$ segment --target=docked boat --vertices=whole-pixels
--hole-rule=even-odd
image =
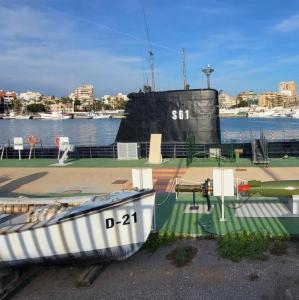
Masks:
[[[51,113],[39,113],[41,118],[41,119],[56,120],[61,120],[70,119],[73,117],[70,115],[66,115],[61,112],[53,112]]]
[[[147,239],[152,227],[152,221],[155,199],[155,194],[153,190],[145,190],[141,191],[132,191],[118,192],[103,196],[82,197],[58,199],[48,198],[33,199],[25,198],[9,199],[1,198],[0,203],[0,259],[0,267],[49,262],[56,262],[71,259],[85,260],[90,259],[101,260],[123,260],[136,253]]]
[[[21,120],[30,119],[34,118],[30,115],[16,115],[15,118],[17,120]]]
[[[299,119],[299,111],[298,107],[291,109],[291,111],[289,115],[290,117],[295,119]]]
[[[109,119],[111,116],[109,114],[101,113],[94,113],[92,116],[93,119]]]
[[[275,112],[271,110],[267,110],[265,111],[259,111],[249,112],[248,114],[248,118],[272,118],[274,113]]]
[[[4,114],[2,117],[3,120],[12,120],[16,118],[15,113],[12,111],[7,114]]]

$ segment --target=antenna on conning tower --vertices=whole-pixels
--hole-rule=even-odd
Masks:
[[[183,86],[184,90],[188,89],[187,88],[186,70],[185,55],[185,49],[183,48],[181,48],[181,54],[182,70]]]
[[[152,46],[150,37],[149,28],[147,20],[143,3],[143,0],[141,0],[141,4],[145,23],[147,36],[148,44],[149,62],[151,74],[151,87],[152,91],[156,91],[156,87],[154,69],[154,54],[152,50]]]

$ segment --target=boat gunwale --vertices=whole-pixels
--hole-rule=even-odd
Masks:
[[[128,202],[134,202],[140,200],[146,196],[155,193],[155,189],[150,189],[152,190],[147,190],[140,193],[140,194],[129,196],[117,202],[104,205],[100,207],[96,206],[89,209],[72,214],[66,216],[59,219],[54,223],[50,223],[51,219],[42,221],[40,221],[29,228],[22,229],[23,226],[13,231],[9,231],[14,227],[20,225],[26,225],[32,222],[19,223],[11,226],[6,226],[2,228],[0,226],[0,236],[27,231],[35,230],[35,229],[48,227],[77,219],[92,215],[100,212],[106,210],[111,207],[116,207]],[[5,227],[9,227],[3,233],[2,231]]]

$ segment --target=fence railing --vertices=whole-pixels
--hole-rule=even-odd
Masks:
[[[260,135],[260,131],[224,131],[221,139],[223,144],[224,143],[247,143],[251,141],[251,137],[255,138],[253,139],[258,139]],[[299,130],[285,130],[279,131],[267,130],[263,130],[264,135],[267,140],[267,141],[271,142],[290,141],[299,141]]]

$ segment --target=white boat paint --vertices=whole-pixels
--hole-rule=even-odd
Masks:
[[[70,119],[73,117],[69,115],[65,115],[61,112],[53,112],[51,113],[39,113],[39,114],[41,118],[41,119],[58,120]]]
[[[152,191],[141,192],[134,191],[130,192],[122,192],[104,197],[97,197],[79,206],[70,209],[47,220],[36,223],[22,223],[3,227],[0,223],[0,266],[13,266],[37,262],[56,261],[67,259],[82,259],[93,258],[107,260],[122,260],[134,254],[142,245],[146,240],[151,231],[155,197],[155,193]],[[7,221],[3,223],[7,225]]]
[[[30,115],[16,115],[15,118],[17,120],[33,119],[32,118],[32,116]]]

